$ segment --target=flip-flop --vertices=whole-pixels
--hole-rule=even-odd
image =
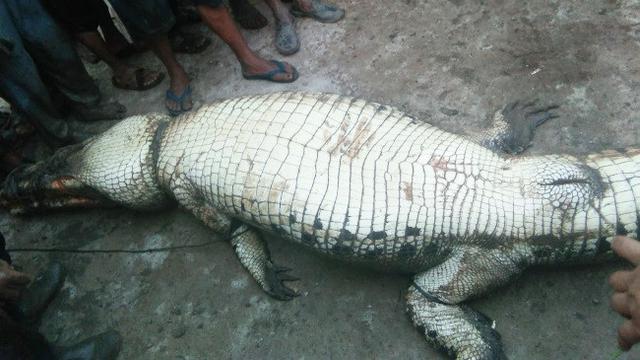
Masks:
[[[133,73],[134,77],[129,77],[124,80],[118,78],[114,76],[112,78],[112,84],[116,87],[121,89],[130,90],[142,91],[147,90],[154,87],[160,83],[164,78],[164,74],[159,72],[143,69],[145,68],[137,68]],[[151,82],[145,84],[146,75],[150,74],[155,72],[156,76]]]
[[[190,84],[186,86],[184,91],[180,95],[176,95],[170,88],[166,92],[166,99],[173,101],[179,105],[179,109],[172,109],[165,105],[170,115],[175,117],[182,113],[187,112],[191,110],[193,106],[192,104],[187,107],[185,105],[186,101],[191,99],[192,90]]]
[[[291,79],[287,80],[278,80],[273,77],[279,74],[286,74],[286,66],[283,62],[275,60],[270,60],[270,62],[276,65],[276,68],[264,73],[251,75],[247,75],[243,70],[242,74],[245,79],[250,80],[265,80],[278,83],[289,83],[294,81],[298,79],[299,74],[295,68],[296,67],[291,66],[293,71]]]
[[[293,16],[300,17],[310,17],[320,22],[327,23],[334,23],[342,19],[345,14],[345,10],[341,9],[334,5],[321,2],[320,0],[311,0],[312,6],[312,11],[305,11],[299,8],[295,2],[290,10]]]
[[[275,46],[279,53],[283,55],[291,55],[299,51],[300,46],[300,42],[295,29],[295,23],[291,23],[285,24],[278,23],[276,27]]]

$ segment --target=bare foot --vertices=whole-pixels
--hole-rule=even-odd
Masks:
[[[136,90],[140,91],[149,89],[159,84],[164,79],[164,74],[159,72],[142,68],[134,68],[123,64],[114,69],[114,72],[112,80],[113,85],[119,88],[129,90]]]

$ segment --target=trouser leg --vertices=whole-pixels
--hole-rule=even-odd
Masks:
[[[0,96],[12,104],[14,110],[26,116],[40,130],[50,136],[60,139],[66,139],[69,134],[68,126],[64,119],[57,111],[44,84],[33,59],[25,47],[19,29],[17,8],[11,0],[0,2],[0,37],[3,43],[10,44],[11,49],[9,55],[3,58],[0,64]]]

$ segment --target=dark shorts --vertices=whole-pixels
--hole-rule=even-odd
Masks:
[[[218,7],[224,5],[224,1],[222,0],[191,0],[192,3],[197,6],[200,5],[204,5],[212,7]]]
[[[167,0],[109,0],[109,1],[129,32],[135,38],[147,38],[151,36],[168,33],[175,23],[175,18]]]
[[[138,38],[143,38],[164,33],[168,33],[175,24],[175,19],[170,0],[109,0],[114,9],[120,17],[132,36]],[[224,0],[191,0],[194,5],[204,5],[214,7],[223,6]]]
[[[112,21],[106,5],[103,0],[44,0],[43,3],[52,16],[64,27],[72,33],[80,33],[96,31],[99,25]]]

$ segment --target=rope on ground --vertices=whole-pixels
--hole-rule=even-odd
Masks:
[[[243,234],[250,230],[248,229],[239,233],[221,240],[213,240],[201,243],[171,246],[153,248],[139,249],[85,249],[63,248],[40,248],[36,247],[32,248],[9,248],[5,250],[10,253],[21,252],[32,252],[55,253],[93,254],[141,254],[172,251],[177,250],[183,250],[206,247],[223,241],[230,241],[235,237]]]

